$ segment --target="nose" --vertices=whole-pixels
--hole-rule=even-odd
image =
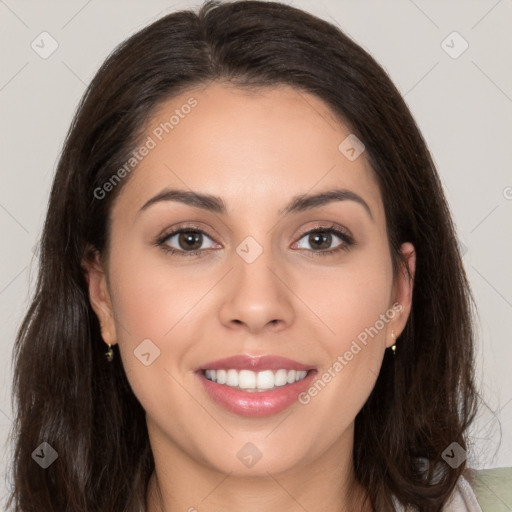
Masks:
[[[265,251],[254,261],[249,264],[235,254],[235,265],[229,276],[223,294],[223,302],[219,312],[222,324],[232,329],[245,329],[251,333],[256,334],[266,330],[277,332],[289,327],[294,321],[295,315],[293,304],[293,293],[286,272],[278,269],[270,256],[270,252]]]

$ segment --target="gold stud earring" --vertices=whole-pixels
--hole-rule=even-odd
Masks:
[[[110,345],[109,343],[108,346],[109,347],[106,353],[105,354],[107,361],[110,362],[112,361],[114,357],[114,354],[111,343]]]
[[[393,352],[393,356],[395,356],[396,350],[396,343],[394,343],[391,348],[392,352]],[[394,330],[392,330],[391,336],[394,342],[396,339],[396,335],[394,334]]]

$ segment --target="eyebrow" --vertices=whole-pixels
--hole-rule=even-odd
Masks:
[[[336,188],[315,194],[304,194],[293,197],[291,201],[285,208],[278,210],[278,214],[285,215],[300,212],[320,207],[332,202],[339,201],[352,201],[358,203],[364,208],[373,221],[373,216],[370,208],[364,199],[357,194],[349,190]],[[227,210],[226,205],[222,198],[218,196],[183,190],[175,189],[165,189],[150,199],[140,208],[139,213],[145,210],[150,206],[156,203],[164,201],[173,201],[178,202],[215,213],[222,214],[226,214]]]

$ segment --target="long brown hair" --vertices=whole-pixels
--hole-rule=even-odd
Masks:
[[[375,511],[393,510],[392,496],[425,512],[441,510],[466,466],[450,467],[442,458],[443,451],[454,441],[466,450],[466,431],[474,416],[477,404],[473,372],[472,300],[457,245],[454,227],[433,161],[410,111],[387,75],[371,56],[335,26],[298,9],[277,2],[239,1],[231,3],[207,2],[198,12],[184,11],[166,15],[129,38],[107,58],[83,96],[70,129],[57,168],[40,245],[39,273],[34,297],[18,333],[13,356],[15,366],[13,395],[17,408],[12,434],[15,444],[12,472],[13,485],[9,503],[16,512],[138,512],[144,508],[147,483],[154,468],[143,408],[133,394],[119,358],[107,364],[98,320],[90,305],[82,264],[88,246],[105,252],[112,204],[127,178],[102,200],[95,193],[127,160],[137,145],[148,117],[160,103],[192,87],[222,80],[240,87],[269,87],[284,84],[320,97],[365,145],[366,155],[377,177],[385,208],[390,250],[395,267],[400,261],[399,245],[407,240],[416,247],[417,260],[412,309],[408,323],[397,344],[396,356],[386,353],[376,385],[356,419],[353,461],[357,478],[366,490]],[[58,453],[58,458],[44,470],[30,456],[45,441]]]

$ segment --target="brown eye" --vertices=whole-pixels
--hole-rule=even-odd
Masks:
[[[326,231],[324,232],[318,232],[309,234],[308,241],[313,249],[318,250],[322,250],[329,249],[332,242],[332,235]]]
[[[300,240],[296,242],[297,248],[306,250],[314,255],[331,255],[341,250],[348,250],[351,246],[355,245],[355,242],[351,235],[333,227],[317,228],[306,233],[304,233]],[[305,243],[301,241],[305,239]],[[334,247],[332,245],[336,243]]]
[[[203,235],[199,232],[189,231],[184,231],[179,234],[178,239],[178,243],[181,249],[186,250],[197,250],[201,247]]]
[[[196,255],[208,249],[216,248],[219,246],[206,233],[198,229],[184,229],[182,228],[174,231],[166,235],[157,241],[157,245],[162,246],[163,249],[171,253],[184,256]],[[209,240],[210,244],[205,247],[204,244]]]

